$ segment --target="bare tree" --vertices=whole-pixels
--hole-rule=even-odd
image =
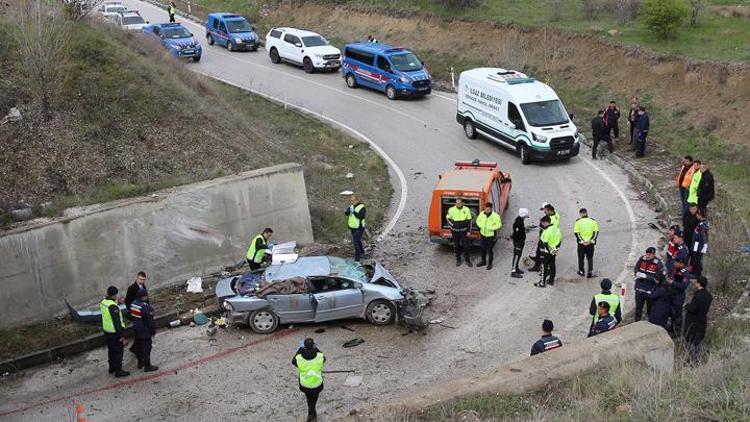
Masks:
[[[702,13],[705,7],[704,0],[689,0],[688,3],[690,10],[689,18],[689,22],[691,26],[697,26],[699,17]]]
[[[15,30],[11,32],[18,47],[16,63],[20,71],[27,79],[35,102],[45,120],[49,119],[51,108],[57,95],[62,87],[68,60],[71,32],[71,20],[65,16],[59,3],[49,0],[19,0],[11,9],[11,21],[15,26]]]
[[[63,0],[65,4],[66,11],[71,18],[75,20],[81,20],[89,14],[99,6],[104,0]]]

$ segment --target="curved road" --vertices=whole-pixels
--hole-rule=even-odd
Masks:
[[[630,187],[627,176],[607,162],[584,159],[589,150],[568,162],[523,166],[513,153],[486,140],[468,140],[455,120],[456,102],[454,94],[436,92],[423,100],[392,102],[380,93],[364,89],[348,89],[339,74],[305,74],[299,67],[272,64],[264,50],[253,53],[233,53],[204,43],[202,62],[187,64],[193,70],[303,109],[373,144],[388,159],[397,195],[390,211],[391,221],[375,254],[407,284],[437,290],[430,317],[442,318],[449,327],[433,326],[426,335],[404,335],[396,328],[377,328],[353,322],[356,333],[330,325],[325,333],[313,334],[317,326],[304,326],[292,335],[248,345],[259,338],[244,330],[220,334],[217,342],[207,342],[201,329],[184,329],[157,335],[153,360],[165,369],[180,368],[154,379],[129,378],[128,385],[118,385],[102,371],[106,353],[102,348],[72,361],[67,368],[53,365],[34,371],[25,379],[0,385],[0,414],[27,406],[31,409],[4,416],[12,420],[56,420],[64,409],[64,400],[45,405],[45,401],[85,391],[75,399],[87,404],[89,417],[96,420],[137,419],[148,420],[266,419],[275,420],[301,419],[303,400],[295,386],[294,373],[289,363],[299,337],[314,335],[329,358],[329,369],[357,369],[365,378],[360,387],[343,387],[344,376],[329,375],[320,405],[322,417],[342,416],[354,408],[401,397],[431,384],[472,373],[526,356],[544,318],[553,319],[564,342],[583,338],[588,327],[588,303],[598,288],[598,280],[579,279],[575,274],[576,260],[572,227],[580,207],[586,207],[602,227],[595,258],[596,273],[623,280],[638,253],[657,235],[644,228],[654,215]],[[513,175],[513,188],[501,241],[497,243],[495,269],[455,267],[452,251],[429,244],[425,230],[429,200],[439,173],[451,167],[456,159],[494,160]],[[532,217],[527,224],[535,224],[541,203],[552,202],[562,216],[563,248],[558,261],[558,282],[554,288],[538,289],[531,286],[537,274],[527,274],[523,280],[510,279],[510,245],[506,238],[518,207],[530,208]],[[147,3],[131,0],[124,2],[152,22],[165,21],[166,12]],[[367,343],[354,349],[341,349],[340,343],[361,335]],[[203,40],[203,26],[184,22],[197,38]],[[525,253],[532,251],[536,241],[536,231],[529,232]]]

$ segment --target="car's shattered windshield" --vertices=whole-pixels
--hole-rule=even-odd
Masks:
[[[331,274],[336,274],[343,277],[362,282],[368,282],[366,267],[355,261],[334,257],[328,257],[330,264],[330,268]]]

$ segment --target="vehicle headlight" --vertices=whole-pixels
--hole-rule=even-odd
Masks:
[[[405,76],[400,76],[399,79],[402,83],[407,83],[411,82],[411,79]]]
[[[178,44],[176,44],[172,45],[173,48],[177,50],[181,50],[182,48],[182,46]]]
[[[222,304],[222,306],[225,310],[230,312],[233,311],[233,307],[232,306],[228,301],[224,300]]]
[[[536,133],[532,133],[532,136],[534,140],[541,143],[545,143],[547,142],[548,138],[542,135],[537,135]]]
[[[234,38],[235,43],[242,43],[242,39],[238,37],[236,38]]]
[[[320,59],[324,58],[324,54],[320,53],[315,53],[314,56],[318,58],[322,58]]]
[[[577,130],[574,134],[574,137],[577,141],[579,137],[579,133]]]

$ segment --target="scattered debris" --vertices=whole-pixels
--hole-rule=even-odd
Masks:
[[[217,327],[226,328],[228,325],[226,318],[222,317],[217,317],[219,318],[214,318],[211,323],[212,323],[212,325]]]
[[[365,341],[362,337],[358,337],[344,343],[343,346],[345,348],[349,348],[357,346],[364,343]]]
[[[355,332],[355,330],[347,326],[343,325],[341,325],[340,328],[353,332]]]
[[[13,218],[16,220],[22,221],[30,219],[33,215],[33,211],[31,207],[26,207],[22,208],[16,209],[10,212]]]
[[[190,293],[203,293],[202,282],[202,278],[198,276],[194,277],[193,277],[187,281],[187,292]]]
[[[218,330],[219,329],[215,326],[212,326],[207,328],[206,333],[208,337],[212,337],[215,336]]]
[[[178,319],[177,320],[171,321],[169,324],[170,327],[173,328],[177,327],[181,325],[182,325],[182,321]]]
[[[354,192],[350,190],[347,190],[340,192],[340,195],[345,196],[353,195],[354,193]]]
[[[193,318],[193,322],[197,325],[204,325],[208,323],[209,323],[210,319],[204,314],[202,312],[198,311],[199,312],[195,312]]]
[[[750,253],[750,244],[745,244],[740,247],[740,251],[744,253]]]
[[[648,223],[648,226],[652,229],[659,231],[663,231],[653,223]]]
[[[348,375],[344,383],[345,386],[350,387],[356,387],[360,385],[361,385],[363,378],[361,375]]]
[[[5,116],[3,118],[0,122],[0,125],[3,125],[9,122],[13,122],[22,120],[22,116],[20,112],[17,107],[12,107],[9,111],[9,113]]]
[[[456,329],[457,327],[441,323],[440,325],[439,323],[440,326],[445,328]]]
[[[345,175],[345,178],[350,179],[354,178],[354,174],[350,172]]]
[[[444,322],[444,319],[442,318],[437,318],[439,319],[434,319],[429,321],[428,324],[440,324]]]

